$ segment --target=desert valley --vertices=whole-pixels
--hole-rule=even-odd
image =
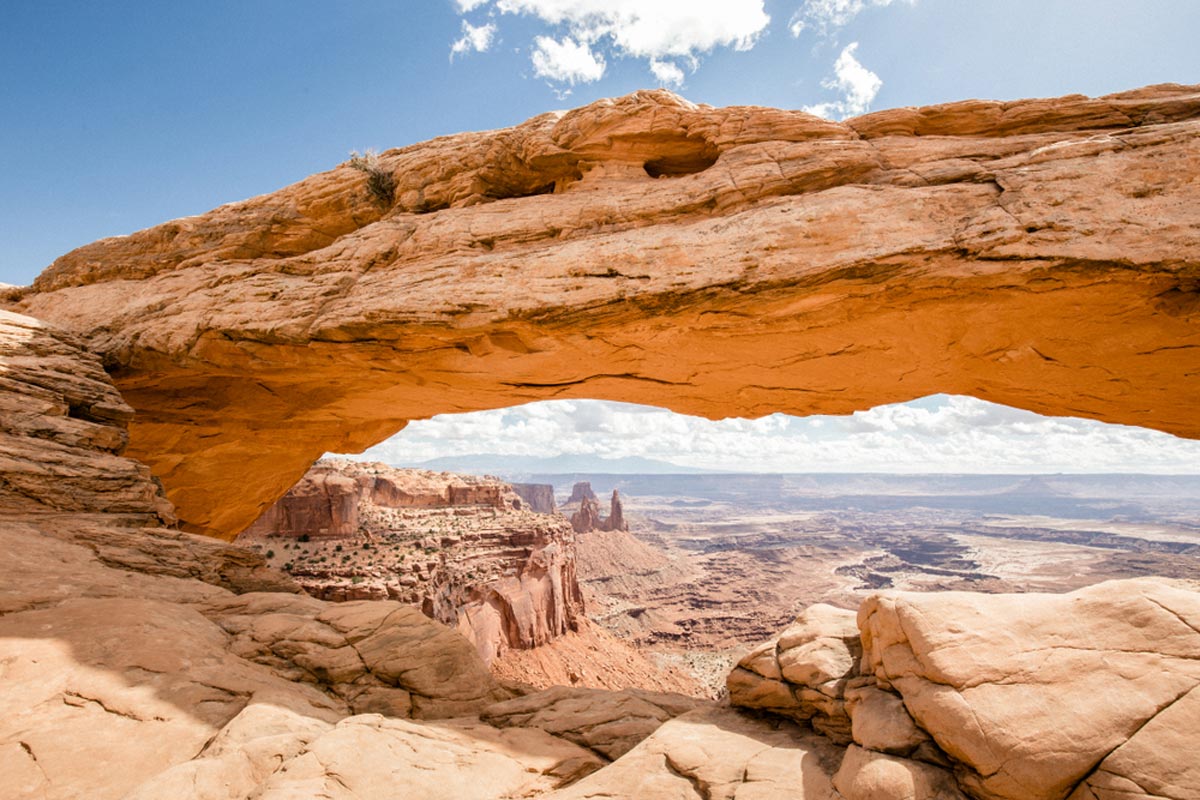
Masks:
[[[306,478],[238,539],[323,599],[395,599],[422,607],[427,615],[463,631],[497,675],[537,684],[674,690],[718,699],[725,695],[725,678],[738,659],[813,604],[853,609],[879,588],[909,591],[1066,592],[1109,580],[1153,576],[1195,580],[1200,574],[1200,476],[1101,475],[965,476],[706,474],[516,474],[520,481],[329,460],[317,463]],[[611,498],[601,517],[595,486]]]

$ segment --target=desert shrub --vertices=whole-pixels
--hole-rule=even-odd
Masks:
[[[274,550],[267,550],[265,554],[265,558],[269,560],[274,558],[275,554]]]
[[[370,148],[361,153],[352,150],[348,163],[349,166],[366,174],[368,192],[378,205],[384,208],[390,207],[394,201],[396,185],[394,175],[381,165],[378,154]]]
[[[301,542],[306,543],[310,541],[310,534],[305,533],[298,536],[298,541]]]

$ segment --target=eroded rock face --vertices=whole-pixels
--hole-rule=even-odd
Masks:
[[[766,710],[802,721],[809,721],[815,730],[824,734],[836,743],[844,745],[851,741],[851,721],[846,709],[846,690],[857,677],[861,646],[854,613],[823,604],[808,607],[780,636],[757,647],[741,660],[728,678],[727,684],[731,705]]]
[[[388,602],[329,604],[299,593],[296,584],[249,551],[161,526],[173,515],[144,465],[120,455],[128,412],[94,357],[80,349],[74,337],[31,319],[0,313],[0,448],[0,560],[5,566],[0,588],[0,768],[5,798],[250,798],[267,784],[275,797],[315,796],[274,788],[302,774],[318,787],[354,753],[356,768],[344,770],[351,781],[372,785],[402,770],[379,750],[423,747],[453,752],[463,781],[476,769],[495,794],[559,787],[598,761],[592,753],[538,731],[500,732],[481,724],[434,729],[398,720],[470,715],[513,695],[493,681],[469,641],[410,607]],[[374,751],[344,731],[376,730]],[[389,724],[367,713],[398,718]]]
[[[1038,800],[1064,797],[1079,785],[1109,788],[1123,781],[1146,788],[1167,785],[1194,770],[1192,754],[1200,743],[1200,728],[1187,726],[1200,676],[1200,594],[1152,579],[1104,583],[1064,595],[979,595],[956,593],[882,595],[866,601],[858,612],[864,647],[863,671],[899,694],[915,720],[959,766],[960,785],[975,797]],[[1153,750],[1157,756],[1144,761],[1129,758],[1135,752]]]
[[[1200,690],[1200,591],[1169,581],[1140,579],[1105,583],[1063,595],[990,595],[956,592],[879,594],[862,603],[853,634],[846,613],[818,605],[809,609],[784,634],[750,652],[729,677],[731,704],[810,722],[832,742],[849,745],[832,783],[844,798],[878,800],[969,797],[990,800],[1090,800],[1121,797],[1200,798],[1194,754],[1200,743],[1200,726],[1196,725]]]
[[[536,512],[546,514],[553,514],[557,512],[553,486],[546,484],[512,483],[512,488],[528,505],[530,509]]]
[[[491,706],[484,710],[479,718],[498,727],[530,727],[542,730],[588,748],[611,760],[619,758],[653,733],[665,722],[686,713],[712,704],[682,695],[630,689],[615,692],[592,689],[558,686]]]
[[[727,708],[705,708],[686,713],[662,725],[657,731],[617,761],[568,788],[547,796],[558,799],[583,800],[606,798],[653,798],[664,800],[846,800],[834,790],[833,779],[841,759],[842,751],[823,738],[790,722],[781,723],[747,717]],[[868,800],[860,795],[848,800]]]
[[[598,498],[595,494],[589,482],[576,482],[573,488],[572,493],[563,508],[563,514],[569,514],[572,527],[578,533],[585,533],[593,531],[628,531],[628,526],[623,517],[623,508],[618,490],[614,489],[611,496],[608,516],[602,515]]]
[[[541,646],[579,627],[585,609],[576,575],[573,531],[562,516],[531,512],[510,486],[495,479],[333,459],[317,462],[300,482],[237,539],[239,543],[270,553],[273,564],[282,565],[313,595],[329,600],[390,599],[420,607],[430,617],[456,629],[474,644],[486,664],[510,650]]]
[[[1161,86],[1094,99],[1079,96],[1007,103],[982,101],[878,112],[840,124],[773,108],[702,108],[664,92],[645,92],[538,117],[511,129],[446,137],[381,155],[397,182],[396,203],[382,210],[371,199],[362,173],[347,164],[265,196],[78,249],[55,262],[15,306],[80,333],[102,356],[137,415],[130,449],[160,476],[187,529],[230,538],[264,512],[324,452],[348,452],[379,442],[412,419],[559,397],[586,397],[647,403],[705,416],[842,413],[940,392],[969,395],[1042,413],[1077,415],[1200,437],[1195,412],[1198,296],[1200,97],[1195,87]]]

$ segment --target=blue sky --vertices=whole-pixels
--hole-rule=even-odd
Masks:
[[[387,149],[454,132],[508,126],[545,111],[664,84],[696,102],[806,108],[832,117],[975,97],[1005,99],[1078,93],[1097,95],[1159,82],[1200,83],[1200,0],[418,0],[210,0],[206,3],[60,0],[6,0],[0,43],[0,282],[26,284],[57,256],[83,244],[270,191],[343,162],[350,150]],[[631,454],[727,468],[929,471],[1200,471],[1200,444],[1141,429],[1045,418],[972,400],[941,396],[843,418],[707,421],[596,400],[548,403],[420,422],[370,453],[400,463],[483,449],[493,452]]]
[[[849,46],[854,60],[880,83],[867,105],[873,109],[977,97],[1011,98],[1075,93],[1099,94],[1162,81],[1200,82],[1200,3],[1195,0],[647,0],[343,0],[264,0],[196,3],[6,0],[0,44],[0,282],[25,284],[61,253],[104,236],[121,234],[280,187],[343,161],[351,149],[394,147],[457,131],[508,126],[541,112],[666,83],[694,101],[720,105],[750,103],[795,108],[844,102],[846,91],[821,86],[838,78],[835,65]],[[538,77],[539,38],[586,47],[606,67],[597,81],[573,83]],[[486,53],[470,48],[450,59],[464,24],[495,27]],[[622,11],[641,7],[658,16],[648,38]],[[668,63],[684,75],[681,86],[652,74],[651,60]],[[597,23],[596,9],[617,10]]]

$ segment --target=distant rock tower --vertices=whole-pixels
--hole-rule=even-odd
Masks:
[[[623,508],[618,490],[614,488],[611,496],[609,517],[604,521],[602,530],[611,531],[627,531],[628,527],[623,516]]]
[[[570,517],[573,529],[579,533],[594,531],[612,531],[616,530],[627,531],[628,527],[623,515],[623,509],[618,490],[614,489],[610,503],[610,511],[607,518],[601,516],[599,502],[589,482],[577,482],[574,486],[570,497],[564,507],[564,511],[578,503],[578,509]]]

